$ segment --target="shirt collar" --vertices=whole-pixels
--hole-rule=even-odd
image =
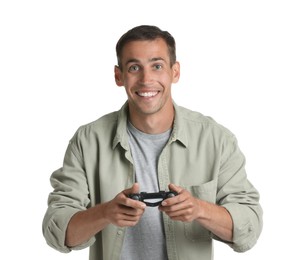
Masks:
[[[187,134],[185,130],[184,119],[184,115],[182,111],[178,105],[174,102],[173,103],[175,112],[175,116],[173,126],[173,130],[171,136],[171,141],[178,141],[186,147],[187,147],[188,143],[188,139]]]
[[[128,104],[127,100],[118,112],[117,125],[116,134],[113,140],[113,144],[112,148],[114,149],[117,145],[119,142],[125,150],[128,150],[128,142],[127,131],[128,111]]]
[[[128,102],[126,101],[122,107],[118,112],[117,127],[116,134],[113,140],[112,148],[114,149],[116,147],[119,142],[125,150],[129,150],[127,131],[128,109]],[[170,142],[178,141],[187,148],[188,143],[188,139],[187,134],[185,131],[184,122],[184,115],[182,111],[178,105],[174,102],[173,102],[175,113],[174,121],[173,126],[172,132],[170,138]]]

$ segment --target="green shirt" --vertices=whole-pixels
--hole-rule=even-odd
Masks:
[[[95,236],[85,243],[74,248],[69,248],[64,245],[66,228],[71,217],[77,212],[112,199],[123,190],[132,186],[135,179],[133,162],[128,141],[127,127],[128,113],[127,102],[121,110],[108,114],[89,124],[80,127],[71,140],[67,149],[62,167],[53,173],[51,177],[51,183],[54,189],[49,195],[48,206],[43,222],[43,232],[48,245],[62,252],[66,252],[90,246],[90,260],[103,260],[119,259],[126,229],[110,224]],[[158,177],[160,189],[167,190],[168,184],[173,183],[186,189],[194,196],[200,199],[223,206],[229,211],[233,220],[233,243],[228,243],[235,251],[243,252],[254,246],[262,229],[262,211],[259,201],[259,193],[248,180],[245,170],[245,159],[237,144],[235,136],[228,130],[211,119],[200,114],[178,106],[174,103],[175,115],[172,133],[167,144],[160,155],[158,163]],[[212,239],[219,239],[196,222],[186,223],[171,220],[163,213],[168,259],[213,259],[213,250]]]

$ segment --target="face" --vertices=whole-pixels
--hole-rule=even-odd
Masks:
[[[115,67],[115,78],[117,86],[124,86],[128,97],[129,110],[132,115],[152,115],[165,113],[169,107],[168,111],[172,111],[171,84],[178,81],[180,73],[179,69],[179,65],[177,62],[170,68],[170,59],[167,45],[163,39],[158,39],[151,41],[133,41],[126,44],[123,49],[121,59],[122,69]]]

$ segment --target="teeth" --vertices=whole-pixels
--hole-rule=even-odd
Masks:
[[[152,97],[156,95],[158,93],[156,92],[138,92],[138,95],[144,97]]]

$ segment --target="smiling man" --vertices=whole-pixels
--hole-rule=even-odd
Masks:
[[[43,223],[43,232],[48,244],[61,252],[69,252],[74,249],[80,249],[90,246],[90,260],[105,259],[155,259],[159,260],[172,259],[213,259],[212,239],[220,240],[239,252],[247,251],[254,246],[262,230],[262,211],[259,201],[259,194],[255,187],[248,181],[245,169],[245,159],[237,144],[236,138],[230,131],[210,118],[174,104],[171,93],[171,85],[178,82],[180,74],[180,64],[176,61],[175,40],[169,33],[154,26],[139,26],[130,30],[121,37],[116,46],[118,65],[114,68],[116,85],[125,88],[128,100],[119,111],[108,114],[89,124],[80,127],[70,141],[64,160],[63,166],[52,174],[51,183],[54,189],[49,195],[48,206]],[[152,203],[145,199],[158,199]]]
[[[146,133],[151,134],[161,133],[171,128],[173,123],[174,113],[173,103],[171,95],[171,84],[178,81],[180,73],[179,63],[175,61],[171,61],[166,41],[160,37],[155,39],[147,41],[135,41],[127,42],[121,52],[121,57],[119,60],[119,66],[115,66],[115,78],[118,86],[124,86],[128,97],[128,101],[130,121],[140,130]]]

